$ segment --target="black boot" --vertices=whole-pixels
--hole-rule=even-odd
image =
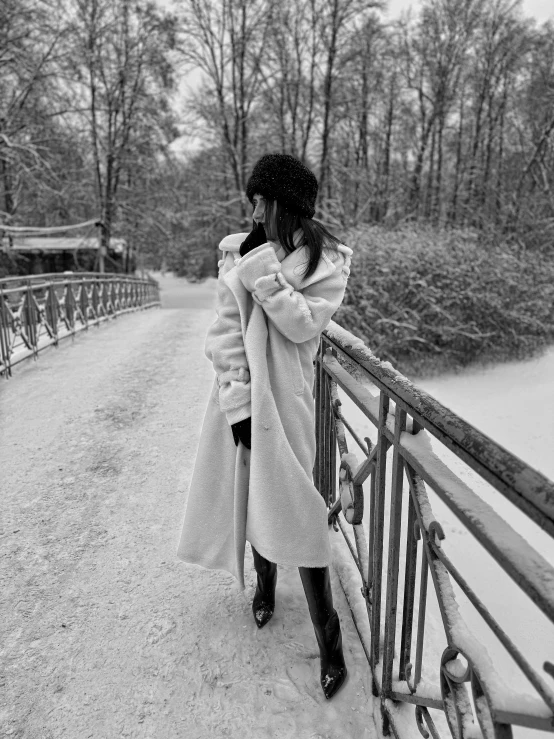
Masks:
[[[341,630],[337,612],[333,607],[329,568],[308,568],[300,567],[299,571],[306,596],[314,629],[320,650],[321,670],[321,683],[325,697],[329,699],[337,692],[344,682],[347,675],[347,669],[344,661]]]
[[[275,605],[275,593],[277,578],[277,565],[267,560],[252,547],[255,569],[257,573],[257,586],[252,605],[253,614],[258,628],[262,628],[273,616]]]

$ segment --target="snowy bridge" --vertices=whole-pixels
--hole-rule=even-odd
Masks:
[[[280,568],[275,618],[262,632],[256,629],[249,610],[255,574],[249,569],[245,595],[222,573],[210,573],[176,562],[175,552],[211,371],[202,351],[204,334],[212,316],[213,284],[193,285],[162,278],[162,310],[131,312],[122,320],[81,333],[33,362],[21,363],[0,389],[1,551],[0,736],[29,739],[67,737],[240,737],[365,738],[392,732],[400,739],[410,736],[499,739],[553,730],[554,698],[554,484],[375,358],[358,340],[333,325],[320,347],[316,385],[318,457],[313,475],[329,506],[336,600],[343,625],[350,679],[335,699],[325,704],[318,685],[318,654],[299,579],[294,568]],[[12,298],[9,315],[24,317],[8,323],[5,295],[2,312],[4,335],[26,332],[25,320],[35,320],[37,342],[57,343],[53,325],[69,333],[63,287],[36,292],[36,311],[20,312]],[[99,324],[115,313],[158,303],[154,286],[146,281],[142,287],[84,286],[82,318]],[[115,298],[135,289],[134,306]]]

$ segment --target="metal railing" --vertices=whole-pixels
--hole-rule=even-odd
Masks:
[[[520,510],[514,513],[523,521],[527,516],[545,533],[548,544],[554,535],[554,484],[466,422],[373,355],[362,342],[333,323],[323,335],[317,359],[315,388],[317,455],[313,478],[329,509],[329,521],[342,533],[349,550],[350,572],[337,568],[370,668],[374,696],[379,697],[384,731],[402,739],[415,721],[422,737],[436,739],[448,729],[455,739],[509,739],[515,726],[554,731],[554,665],[545,658],[554,656],[554,568],[475,491],[478,482],[497,491]],[[547,625],[549,636],[540,646],[542,665],[535,666],[483,601],[483,584],[492,593],[499,582],[476,582],[487,578],[487,568],[470,582],[462,573],[467,563],[458,561],[442,526],[434,515],[432,505],[453,513],[469,544],[465,558],[471,557],[470,543],[490,556],[507,575],[506,580],[517,593],[531,598],[527,604]],[[506,686],[502,668],[490,657],[488,640],[526,678],[533,694]],[[357,422],[346,419],[340,394],[349,398],[373,430],[363,439]],[[437,614],[433,635],[427,635],[433,603]],[[358,464],[347,442],[362,451],[363,461]],[[351,588],[352,571],[362,591]],[[427,654],[434,651],[436,664],[429,666]],[[527,623],[520,623],[518,634],[532,627]],[[461,477],[454,459],[461,469],[474,471]]]
[[[94,325],[124,313],[160,305],[159,284],[152,279],[119,274],[77,273],[64,274],[46,274],[29,277],[14,277],[0,279],[0,373],[8,378],[16,364],[30,357],[37,357],[41,350]]]

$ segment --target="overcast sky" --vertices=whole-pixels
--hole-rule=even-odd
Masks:
[[[522,7],[524,15],[534,17],[537,21],[542,22],[550,19],[554,19],[554,3],[550,0],[523,0]],[[407,9],[411,6],[416,9],[419,4],[418,0],[388,0],[388,13],[389,17],[393,17],[399,14],[403,9]]]
[[[540,23],[549,20],[554,20],[554,4],[553,0],[522,0],[522,7],[523,15],[527,17],[533,17]],[[387,0],[387,11],[384,15],[389,18],[393,18],[399,15],[402,10],[412,7],[416,10],[420,3],[419,0]],[[179,96],[181,100],[186,98],[190,90],[197,88],[200,77],[199,71],[192,71],[187,74],[181,83]],[[167,8],[171,7],[173,0],[157,0],[158,3]],[[177,144],[177,148],[181,148],[182,142],[179,138],[180,143]]]

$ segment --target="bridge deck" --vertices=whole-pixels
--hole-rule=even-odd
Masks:
[[[27,739],[140,737],[187,738],[219,737],[369,737],[375,735],[367,664],[336,580],[336,599],[344,626],[350,681],[331,703],[325,703],[319,687],[316,645],[297,571],[283,568],[280,575],[277,610],[272,623],[258,632],[249,611],[255,576],[249,568],[246,593],[240,593],[229,576],[188,567],[174,558],[205,400],[213,377],[202,350],[205,331],[214,314],[209,307],[211,286],[188,286],[170,279],[163,281],[170,308],[129,315],[81,335],[19,368],[10,381],[0,382],[0,465],[2,481],[0,588],[2,595],[0,673],[6,703],[0,709],[0,735]],[[196,310],[179,310],[192,303],[202,306]]]

